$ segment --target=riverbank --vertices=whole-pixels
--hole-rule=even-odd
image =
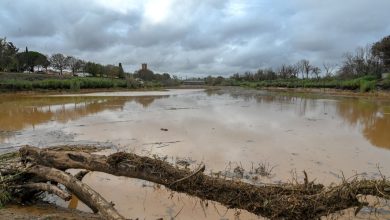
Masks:
[[[373,98],[386,99],[390,98],[390,91],[388,90],[375,91],[367,92],[362,93],[362,92],[347,90],[336,89],[322,88],[294,88],[272,87],[267,87],[265,88],[260,88],[260,90],[263,90],[273,92],[289,93],[310,94],[323,95],[327,96],[348,97],[362,97]]]
[[[385,79],[379,80],[371,76],[366,76],[351,80],[325,79],[285,79],[254,81],[240,81],[232,79],[225,79],[219,83],[215,84],[199,85],[195,86],[181,85],[180,81],[172,79],[163,81],[141,81],[130,78],[125,79],[113,78],[91,77],[55,76],[54,75],[25,73],[0,73],[0,93],[25,94],[29,95],[38,93],[49,94],[85,93],[104,92],[129,91],[142,91],[172,89],[211,89],[228,87],[238,87],[276,92],[328,95],[332,96],[361,97],[390,98],[390,79]]]
[[[238,86],[248,88],[262,89],[266,89],[274,90],[275,88],[280,89],[280,88],[289,89],[295,89],[295,91],[315,91],[320,90],[329,91],[333,91],[332,93],[336,93],[334,91],[350,91],[351,94],[356,93],[375,93],[390,92],[390,78],[380,79],[374,76],[363,76],[363,77],[352,79],[339,79],[334,77],[330,78],[310,79],[282,79],[268,80],[252,81],[244,80],[226,79],[215,85]]]
[[[2,219],[7,219],[30,220],[55,219],[70,220],[102,220],[102,218],[95,214],[80,211],[76,209],[73,209],[61,207],[52,204],[46,203],[39,203],[37,204],[27,205],[13,204],[7,205],[0,209],[0,215]]]
[[[0,73],[0,92],[4,93],[9,92],[15,92],[36,91],[41,92],[50,91],[65,92],[69,91],[74,92],[82,91],[89,92],[92,90],[103,89],[111,91],[115,90],[134,89],[153,89],[179,85],[178,81],[172,79],[159,81],[143,81],[134,79],[129,77],[124,79],[116,78],[90,77],[57,76],[42,74],[8,73]]]
[[[390,77],[382,78],[378,78],[378,76],[372,75],[366,75],[361,77],[350,79],[346,79],[335,76],[331,77],[302,79],[300,78],[291,78],[283,79],[285,78],[267,79],[256,79],[248,77],[235,78],[235,77],[226,78],[218,77],[206,77],[206,85],[213,87],[224,86],[240,87],[245,88],[270,91],[284,92],[291,93],[291,92],[298,93],[310,93],[352,97],[381,97],[388,98],[390,93]]]
[[[49,95],[53,95],[82,94],[94,93],[109,92],[137,92],[160,91],[166,91],[170,89],[203,89],[207,91],[218,91],[216,90],[228,91],[242,89],[250,91],[250,90],[267,91],[267,92],[305,96],[313,96],[340,97],[372,98],[379,99],[390,99],[390,91],[386,90],[378,91],[364,92],[364,93],[356,91],[336,89],[332,89],[324,88],[320,89],[316,88],[292,88],[274,87],[256,88],[252,88],[244,86],[193,86],[179,85],[181,86],[161,87],[146,87],[133,89],[127,88],[95,88],[75,90],[40,90],[18,91],[9,91],[1,92],[3,97],[6,96],[11,96],[18,95],[22,96]]]

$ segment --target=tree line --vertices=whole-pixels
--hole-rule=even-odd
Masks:
[[[315,66],[308,59],[303,59],[294,64],[283,64],[277,68],[258,69],[255,73],[251,72],[237,73],[232,75],[231,79],[242,81],[260,81],[264,80],[287,79],[301,78],[304,79],[315,78],[313,79],[338,77],[344,79],[352,79],[367,76],[375,76],[376,78],[380,78],[382,73],[390,70],[390,35],[373,44],[363,47],[359,47],[353,52],[348,52],[343,55],[343,61],[339,64],[324,62],[321,67]]]
[[[65,56],[64,54],[58,53],[48,56],[36,51],[29,51],[27,47],[24,52],[19,52],[19,49],[12,42],[8,42],[6,38],[0,38],[0,71],[5,72],[35,72],[36,70],[41,71],[45,69],[47,73],[49,66],[60,72],[58,73],[63,76],[63,70],[70,69],[75,76],[79,72],[83,72],[91,74],[92,76],[125,78],[125,74],[121,62],[117,65],[104,65],[80,59],[73,56]]]
[[[135,78],[138,78],[143,80],[146,81],[154,81],[152,80],[159,81],[166,81],[171,79],[171,77],[168,73],[158,74],[160,73],[155,73],[151,70],[147,69],[140,69],[133,74],[131,75]],[[179,79],[175,76],[173,76],[174,81]]]
[[[315,79],[337,77],[344,79],[351,79],[369,75],[379,78],[384,71],[390,71],[390,35],[371,45],[357,48],[354,53],[349,52],[344,54],[341,64],[328,63],[324,62],[321,67],[313,65],[309,60],[303,59],[293,64],[283,64],[277,68],[258,69],[255,73],[251,72],[237,73],[230,78],[239,81],[255,81],[281,79],[290,79],[299,78],[306,79],[313,78]],[[34,72],[37,68],[39,72],[43,69],[47,71],[49,67],[58,70],[61,76],[64,69],[70,69],[74,75],[78,72],[84,72],[96,77],[112,77],[125,78],[126,74],[123,69],[121,62],[117,65],[103,65],[98,63],[82,60],[72,56],[66,56],[60,53],[53,54],[49,57],[36,51],[28,51],[27,46],[24,52],[19,52],[19,50],[12,42],[8,42],[6,38],[0,38],[0,71],[7,72],[25,72],[23,71]],[[156,74],[152,71],[147,69],[145,70],[141,69],[131,75],[135,78],[139,78],[146,81],[159,80],[169,80],[170,76],[168,73]]]

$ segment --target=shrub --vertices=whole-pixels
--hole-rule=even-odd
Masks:
[[[70,83],[70,89],[74,91],[76,91],[80,90],[80,81],[76,79],[74,81],[73,79]]]
[[[386,89],[390,89],[390,73],[387,78],[383,80],[382,85],[383,88]]]
[[[129,78],[125,80],[126,84],[126,88],[134,89],[143,87],[143,82],[138,81],[133,78]]]

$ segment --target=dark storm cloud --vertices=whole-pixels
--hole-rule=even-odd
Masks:
[[[128,71],[137,70],[141,62],[148,62],[150,67],[159,72],[168,72],[182,74],[230,74],[235,72],[252,71],[260,67],[276,67],[284,63],[293,63],[304,57],[319,66],[324,62],[339,62],[343,53],[376,41],[390,33],[389,12],[390,0],[326,0],[322,1],[304,0],[287,1],[283,0],[255,0],[241,1],[235,0],[225,1],[219,0],[197,1],[160,0],[156,1],[114,0],[109,1],[99,0],[70,1],[54,0],[1,0],[0,5],[0,35],[4,36],[21,48],[27,47],[48,54],[59,52],[102,63],[111,64],[122,62]]]

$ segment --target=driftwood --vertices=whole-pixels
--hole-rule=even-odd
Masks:
[[[172,190],[189,194],[204,199],[216,201],[230,208],[238,208],[273,219],[313,219],[352,207],[361,207],[365,205],[358,200],[358,195],[371,195],[390,200],[390,182],[385,179],[377,180],[359,180],[345,181],[340,185],[328,187],[308,181],[306,176],[304,184],[286,184],[255,186],[247,183],[208,176],[199,171],[191,172],[187,170],[179,169],[164,161],[122,152],[108,156],[96,155],[84,152],[64,151],[57,151],[28,147],[20,148],[20,156],[25,163],[39,164],[33,168],[38,170],[43,166],[64,170],[72,168],[103,172],[118,176],[124,176],[141,179],[160,184]],[[61,179],[66,182],[70,180]]]
[[[71,199],[71,195],[67,192],[61,189],[54,185],[46,183],[26,183],[26,184],[14,186],[16,188],[26,188],[34,190],[45,191],[46,191],[49,193],[57,195],[57,196],[66,201],[68,201]]]
[[[50,167],[43,166],[36,163],[26,163],[18,152],[6,153],[0,156],[0,207],[9,202],[27,204],[39,202],[40,196],[43,192],[54,194],[66,201],[70,200],[73,196],[71,194],[78,198],[104,219],[125,219],[113,208],[113,204],[107,201],[87,185],[80,181],[89,171],[83,170],[73,176],[63,171]],[[51,151],[59,151],[62,149],[67,149],[76,150],[73,148],[66,147],[61,148],[55,147]],[[84,147],[81,149],[87,152],[96,152],[95,148],[88,149]],[[56,185],[61,184],[66,187],[65,191]]]
[[[171,183],[170,186],[171,187],[175,184],[179,183],[191,178],[196,175],[202,172],[204,172],[205,168],[205,165],[203,165],[198,168],[198,169],[188,176],[185,177],[177,180]]]
[[[82,181],[82,179],[83,179],[85,175],[86,175],[91,171],[86,170],[82,170],[80,171],[73,176],[80,181]]]
[[[57,169],[39,165],[34,165],[25,171],[27,172],[48,180],[54,181],[64,185],[68,189],[73,193],[82,201],[92,209],[95,213],[99,212],[99,213],[104,219],[121,220],[126,218],[122,216],[114,209],[112,204],[107,201],[91,188],[87,185],[83,183],[76,178],[64,172]]]

